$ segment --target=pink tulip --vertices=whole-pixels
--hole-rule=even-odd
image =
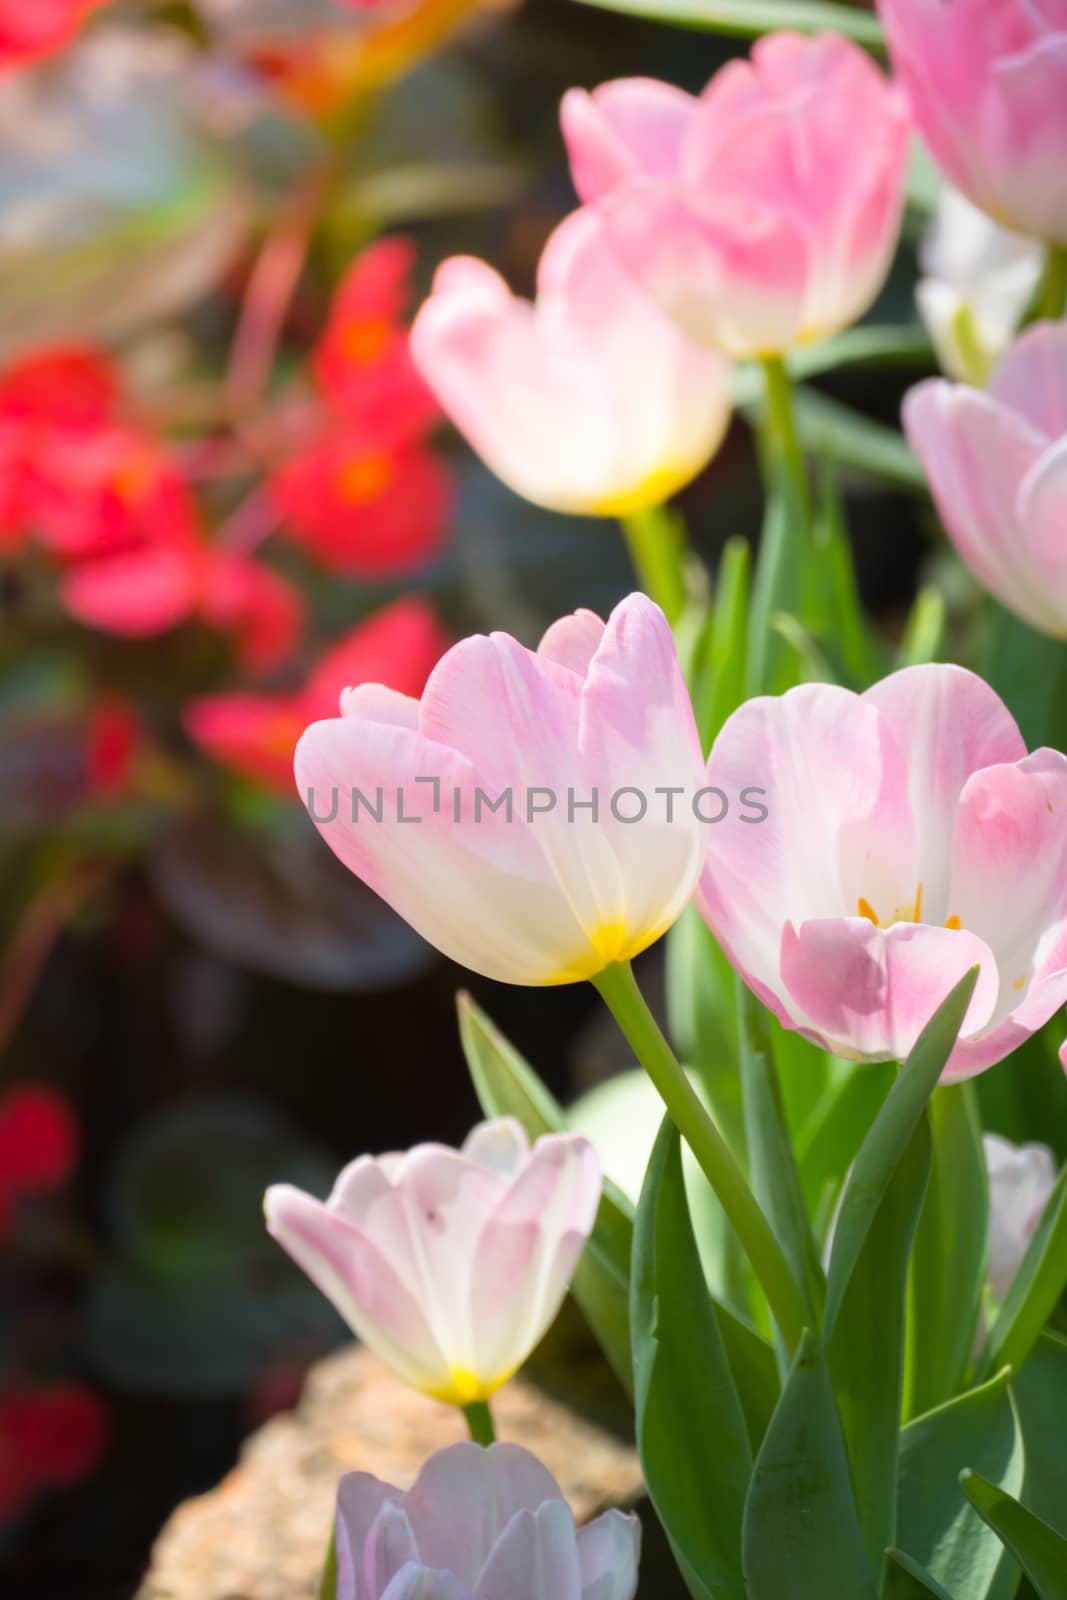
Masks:
[[[878,0],[895,69],[909,97],[916,122],[936,162],[952,183],[1000,224],[1056,244],[1067,245],[1067,167],[1063,160],[1067,134],[1067,11],[1058,0]]]
[[[496,1443],[485,1449],[466,1441],[438,1451],[423,1467],[413,1488],[405,1493],[367,1473],[349,1473],[339,1484],[336,1522],[337,1600],[631,1600],[636,1590],[641,1530],[637,1517],[611,1509],[579,1530],[554,1478],[527,1449],[508,1443]]]
[[[1067,323],[1037,325],[1020,338],[999,365],[987,392],[930,379],[909,393],[904,406],[905,429],[921,461],[944,525],[967,566],[1004,605],[1035,627],[1054,636],[1067,637]]]
[[[896,243],[901,212],[908,129],[902,99],[864,52],[835,33],[810,39],[779,32],[756,43],[750,61],[732,61],[714,76],[698,99],[653,79],[622,80],[564,96],[562,122],[577,191],[604,214],[613,243],[631,270],[673,318],[696,339],[738,357],[768,356],[817,339],[851,324],[868,308],[884,282]]]
[[[553,624],[534,653],[504,633],[467,638],[447,652],[431,673],[420,701],[371,684],[342,695],[342,716],[312,724],[298,744],[295,765],[298,788],[324,838],[340,859],[439,950],[486,976],[517,984],[544,985],[580,981],[634,955],[658,938],[683,911],[700,873],[707,829],[720,806],[699,796],[704,786],[700,745],[669,626],[659,608],[639,593],[617,605],[607,624],[585,610]]]
[[[708,760],[708,782],[725,787],[741,772],[766,786],[767,821],[753,828],[731,814],[714,829],[696,903],[734,965],[782,1022],[839,1055],[862,1060],[902,1059],[946,993],[977,963],[981,974],[945,1078],[964,1079],[1001,1060],[1067,1001],[1067,757],[1046,748],[1029,755],[1010,713],[983,680],[956,666],[929,665],[899,671],[860,696],[835,686],[811,684],[745,704],[725,723]]]
[[[416,318],[411,347],[421,373],[452,420],[498,477],[526,499],[558,511],[615,516],[662,502],[701,471],[721,444],[730,412],[728,366],[718,357],[696,347],[677,329],[619,265],[597,213],[584,208],[568,217],[549,238],[540,262],[536,305],[514,298],[503,281],[488,265],[471,258],[453,258],[438,270],[433,293]]]
[[[986,1133],[983,1138],[990,1193],[989,1255],[987,1278],[991,1292],[1000,1302],[1006,1299],[1056,1182],[1057,1170],[1054,1154],[1046,1145],[1035,1143],[1017,1145],[997,1135]]]
[[[579,1135],[549,1135],[531,1147],[519,1123],[504,1119],[477,1126],[459,1151],[424,1143],[403,1155],[362,1156],[344,1168],[325,1204],[286,1184],[268,1189],[265,1202],[268,1229],[330,1300],[356,1334],[409,1385],[457,1406],[487,1399],[513,1375],[554,1321],[596,1216],[602,1182],[594,1148]]]

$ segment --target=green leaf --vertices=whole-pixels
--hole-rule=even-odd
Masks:
[[[940,660],[944,649],[946,624],[946,603],[940,591],[930,586],[919,591],[910,610],[899,652],[899,666],[904,667],[926,664]]]
[[[900,1551],[891,1549],[886,1551],[883,1573],[880,1600],[952,1600],[946,1591],[917,1563]]]
[[[828,1274],[826,1314],[826,1331],[829,1338],[853,1269],[891,1178],[910,1140],[955,1043],[972,996],[978,973],[977,966],[961,979],[928,1022],[898,1076],[859,1151],[845,1188],[837,1223]]]
[[[797,492],[780,458],[774,458],[752,589],[745,686],[747,695],[783,692],[800,680],[789,644],[774,626],[775,616],[801,610],[801,586],[808,563],[797,558],[809,549],[804,509],[798,502]]]
[[[833,1075],[818,1105],[797,1139],[798,1162],[809,1215],[827,1222],[836,1216],[838,1198],[859,1148],[895,1081],[896,1069],[892,1063],[835,1063],[844,1072]]]
[[[766,1009],[741,979],[736,980],[740,1045],[740,1069],[750,1177],[755,1194],[774,1231],[803,1294],[811,1328],[819,1327],[826,1284],[811,1233],[776,1069]]]
[[[904,1361],[905,1305],[910,1252],[930,1169],[932,1141],[925,1116],[915,1128],[880,1203],[851,1274],[837,1319],[828,1353],[829,1368],[847,1447],[859,1516],[872,1566],[878,1567],[886,1548],[895,1542],[896,1474]]]
[[[746,539],[735,537],[727,541],[721,555],[714,595],[710,643],[704,679],[697,686],[695,701],[699,728],[705,753],[726,720],[745,698],[745,664],[748,646],[751,550]]]
[[[960,1600],[999,1600],[1013,1591],[1013,1566],[996,1537],[971,1508],[959,1487],[959,1474],[968,1465],[1014,1495],[1022,1488],[1024,1465],[1023,1444],[1005,1373],[907,1425],[901,1435],[897,1545],[929,1570],[933,1577]]]
[[[981,1126],[973,1083],[937,1087],[931,1099],[930,1112],[934,1143],[933,1166],[913,1248],[909,1306],[909,1367],[906,1388],[905,1416],[913,1417],[930,1410],[959,1392],[974,1343],[985,1280],[988,1249],[989,1189]]]
[[[736,1064],[737,1050],[734,990],[735,974],[697,909],[689,905],[669,932],[666,941],[666,978],[669,1033],[678,1043],[683,1060],[695,1074],[718,1126],[735,1155],[744,1150],[740,1084]]]
[[[815,524],[815,540],[818,564],[824,576],[828,605],[824,624],[844,670],[844,679],[862,691],[885,674],[886,662],[873,630],[865,618],[857,584],[852,546],[849,537],[837,480],[832,470],[825,468],[821,474],[819,504]]]
[[[610,10],[703,30],[750,37],[781,29],[808,32],[835,30],[873,49],[884,48],[884,35],[876,17],[832,0],[584,0],[588,4]]]
[[[1067,1600],[1067,1540],[1008,1494],[975,1472],[964,1470],[960,1480],[964,1492],[981,1517],[996,1533],[1016,1558],[1041,1600]]]
[[[797,424],[802,445],[808,453],[854,470],[881,482],[925,497],[927,493],[925,479],[917,457],[898,430],[873,421],[843,404],[809,388],[800,388],[795,393]]]
[[[1039,1340],[1028,1358],[1012,1380],[1012,1390],[1023,1433],[1026,1463],[1026,1477],[1023,1498],[1027,1507],[1067,1538],[1067,1339],[1047,1331]]]
[[[635,1221],[631,1290],[635,1404],[638,1446],[649,1493],[692,1593],[699,1600],[745,1600],[740,1557],[740,1527],[751,1462],[747,1426],[706,1287],[689,1216],[682,1168],[680,1136],[668,1117],[664,1119],[649,1166]]]
[[[1067,655],[1060,641],[1039,633],[994,600],[987,598],[984,635],[975,668],[1013,709],[1029,748],[1046,745],[1059,749],[1067,747]]]
[[[1065,1165],[1050,1197],[1005,1301],[990,1332],[981,1362],[980,1373],[985,1376],[1005,1365],[1020,1368],[1041,1334],[1067,1283],[1067,1169]]]
[[[336,1524],[331,1529],[324,1566],[317,1593],[317,1600],[336,1600],[337,1594],[338,1570],[336,1548]]]
[[[747,1323],[713,1297],[712,1305],[745,1419],[752,1451],[756,1452],[767,1431],[780,1391],[777,1363],[771,1346]]]
[[[606,1179],[596,1222],[574,1275],[571,1290],[615,1373],[629,1394],[632,1382],[629,1324],[629,1266],[633,1233],[632,1207],[612,1183]],[[546,1133],[566,1131],[568,1121],[562,1109],[531,1068],[468,994],[461,993],[457,1001],[461,1042],[478,1099],[487,1117],[515,1116],[532,1140]]]
[[[848,1596],[848,1600],[872,1600],[876,1592],[857,1515],[844,1440],[824,1357],[810,1332],[804,1334],[781,1398],[756,1461],[745,1510],[742,1537],[744,1568],[749,1600],[827,1600],[827,1596]]]

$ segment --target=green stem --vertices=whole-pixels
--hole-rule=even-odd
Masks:
[[[1057,246],[1050,246],[1036,307],[1037,319],[1060,320],[1067,310],[1067,250]]]
[[[488,1402],[482,1401],[475,1401],[463,1407],[463,1413],[466,1419],[471,1439],[480,1445],[487,1446],[495,1442],[496,1434]]]
[[[672,624],[679,619],[687,599],[683,566],[685,549],[683,528],[679,520],[661,505],[630,513],[620,518],[633,565],[641,588],[659,604]]]
[[[785,1257],[737,1162],[705,1109],[651,1013],[639,989],[629,963],[612,964],[592,980],[664,1102],[674,1122],[696,1157],[749,1259],[788,1351],[794,1352],[807,1321],[803,1298]]]
[[[810,526],[811,508],[808,482],[804,459],[797,430],[791,380],[781,357],[770,357],[761,358],[766,388],[766,424],[771,446],[781,459],[793,488],[797,503],[806,524]]]

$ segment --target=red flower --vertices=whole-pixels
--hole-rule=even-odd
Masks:
[[[79,1147],[79,1134],[77,1124],[65,1100],[54,1092],[40,1085],[21,1085],[8,1089],[0,1098],[0,1189],[8,1193],[43,1191],[56,1187],[68,1177],[76,1161]]]
[[[451,642],[427,602],[417,597],[406,597],[382,609],[352,630],[320,660],[301,691],[276,695],[237,693],[198,697],[187,705],[184,721],[190,737],[220,762],[288,797],[293,791],[292,761],[297,741],[310,722],[336,714],[342,689],[363,682],[380,682],[406,695],[419,696],[434,665]]]
[[[307,440],[273,478],[272,491],[289,533],[325,566],[349,575],[372,578],[409,572],[429,560],[442,546],[452,504],[452,482],[446,467],[424,444],[424,435],[438,414],[436,405],[413,366],[403,314],[408,301],[414,253],[409,241],[388,237],[371,246],[356,261],[337,292],[327,326],[312,356],[312,368],[320,396],[316,420]]]
[[[312,368],[321,393],[344,422],[382,443],[401,444],[423,436],[440,414],[438,404],[418,373],[411,358],[408,331],[402,320],[411,298],[411,276],[416,254],[410,239],[389,236],[370,246],[357,258],[335,294],[327,325],[312,355]]]
[[[0,0],[0,73],[58,51],[73,37],[90,11],[107,0]]]
[[[246,555],[214,550],[205,538],[196,504],[172,456],[161,441],[119,419],[120,383],[114,363],[91,347],[63,346],[41,352],[10,367],[0,382],[0,547],[18,548],[32,532],[60,565],[60,597],[70,615],[89,626],[124,637],[157,636],[197,613],[213,626],[234,634],[240,660],[257,670],[274,664],[288,654],[303,625],[303,600],[286,581]]]
[[[412,572],[438,552],[443,542],[452,500],[451,476],[435,455],[419,444],[393,449],[371,446],[357,431],[336,423],[277,473],[272,487],[290,533],[324,566],[351,576],[375,579]]]
[[[96,1468],[106,1450],[110,1434],[110,1417],[103,1403],[85,1387],[74,1382],[9,1390],[0,1396],[0,1524],[22,1513],[40,1489],[65,1488],[84,1479]]]
[[[265,671],[287,658],[303,630],[306,609],[302,595],[292,584],[268,567],[241,552],[213,551],[202,577],[201,609],[208,625],[233,634],[238,658],[250,671]]]
[[[126,789],[134,757],[140,745],[141,735],[140,725],[134,707],[124,700],[113,698],[102,701],[91,713],[88,720],[88,788],[93,797],[104,799],[119,795]]]

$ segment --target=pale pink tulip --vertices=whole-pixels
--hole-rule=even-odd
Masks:
[[[730,413],[729,370],[723,359],[691,344],[620,266],[607,238],[602,218],[584,208],[568,217],[549,239],[540,262],[536,305],[513,297],[503,280],[485,262],[456,257],[439,268],[432,295],[419,312],[412,334],[412,351],[423,377],[467,440],[501,479],[526,499],[558,511],[616,516],[662,502],[701,471],[721,444]]]
[[[1001,361],[986,392],[931,379],[910,392],[904,403],[904,427],[921,461],[945,527],[966,565],[1004,605],[1035,627],[1056,637],[1067,637],[1067,323],[1043,323],[1024,334]]]
[[[960,1038],[946,1069],[947,1080],[969,1077],[1003,1058],[1067,1002],[1067,757],[1046,748],[1029,755],[1010,713],[984,681],[958,666],[928,665],[898,671],[862,695],[817,683],[747,702],[725,723],[708,760],[708,782],[727,787],[739,772],[766,787],[767,821],[755,828],[731,814],[714,830],[696,903],[732,962],[782,1022],[834,1052],[853,1059],[902,1059],[949,990],[977,963],[981,970]]]
[[[990,1191],[989,1254],[987,1280],[993,1296],[1002,1302],[1007,1296],[1056,1182],[1057,1172],[1054,1154],[1046,1145],[1035,1143],[1017,1145],[997,1135],[986,1133],[983,1139]]]
[[[413,1487],[406,1493],[366,1473],[350,1473],[339,1482],[336,1520],[337,1600],[631,1600],[636,1590],[641,1528],[637,1517],[611,1509],[579,1530],[556,1481],[531,1452],[511,1443],[495,1443],[487,1449],[466,1441],[440,1450],[425,1463]]]
[[[1059,245],[1067,245],[1067,12],[1062,0],[878,0],[894,66],[909,97],[917,126],[937,163],[952,183],[998,223]]]
[[[572,89],[563,100],[562,123],[576,186],[583,201],[598,204],[622,259],[670,315],[697,340],[740,357],[774,355],[846,327],[864,313],[882,286],[895,249],[902,205],[908,127],[902,98],[865,53],[835,33],[810,39],[779,32],[756,43],[749,61],[732,61],[714,76],[698,99],[655,80],[620,80],[587,93]]]
[[[401,1154],[358,1158],[343,1170],[325,1204],[289,1185],[272,1186],[264,1199],[268,1229],[329,1299],[359,1338],[411,1386],[456,1406],[486,1399],[518,1369],[554,1320],[596,1216],[602,1179],[594,1147],[578,1135],[548,1135],[531,1147],[519,1123],[504,1119],[477,1126],[459,1151],[428,1143]]]
[[[301,738],[295,761],[298,788],[324,838],[340,859],[440,950],[462,964],[501,981],[535,986],[579,981],[638,953],[668,929],[689,900],[701,868],[708,825],[720,809],[714,799],[701,799],[704,763],[669,624],[656,604],[635,593],[615,607],[608,624],[584,610],[553,624],[534,653],[504,633],[468,638],[448,651],[431,673],[420,701],[368,684],[342,695],[342,717],[314,723]]]

